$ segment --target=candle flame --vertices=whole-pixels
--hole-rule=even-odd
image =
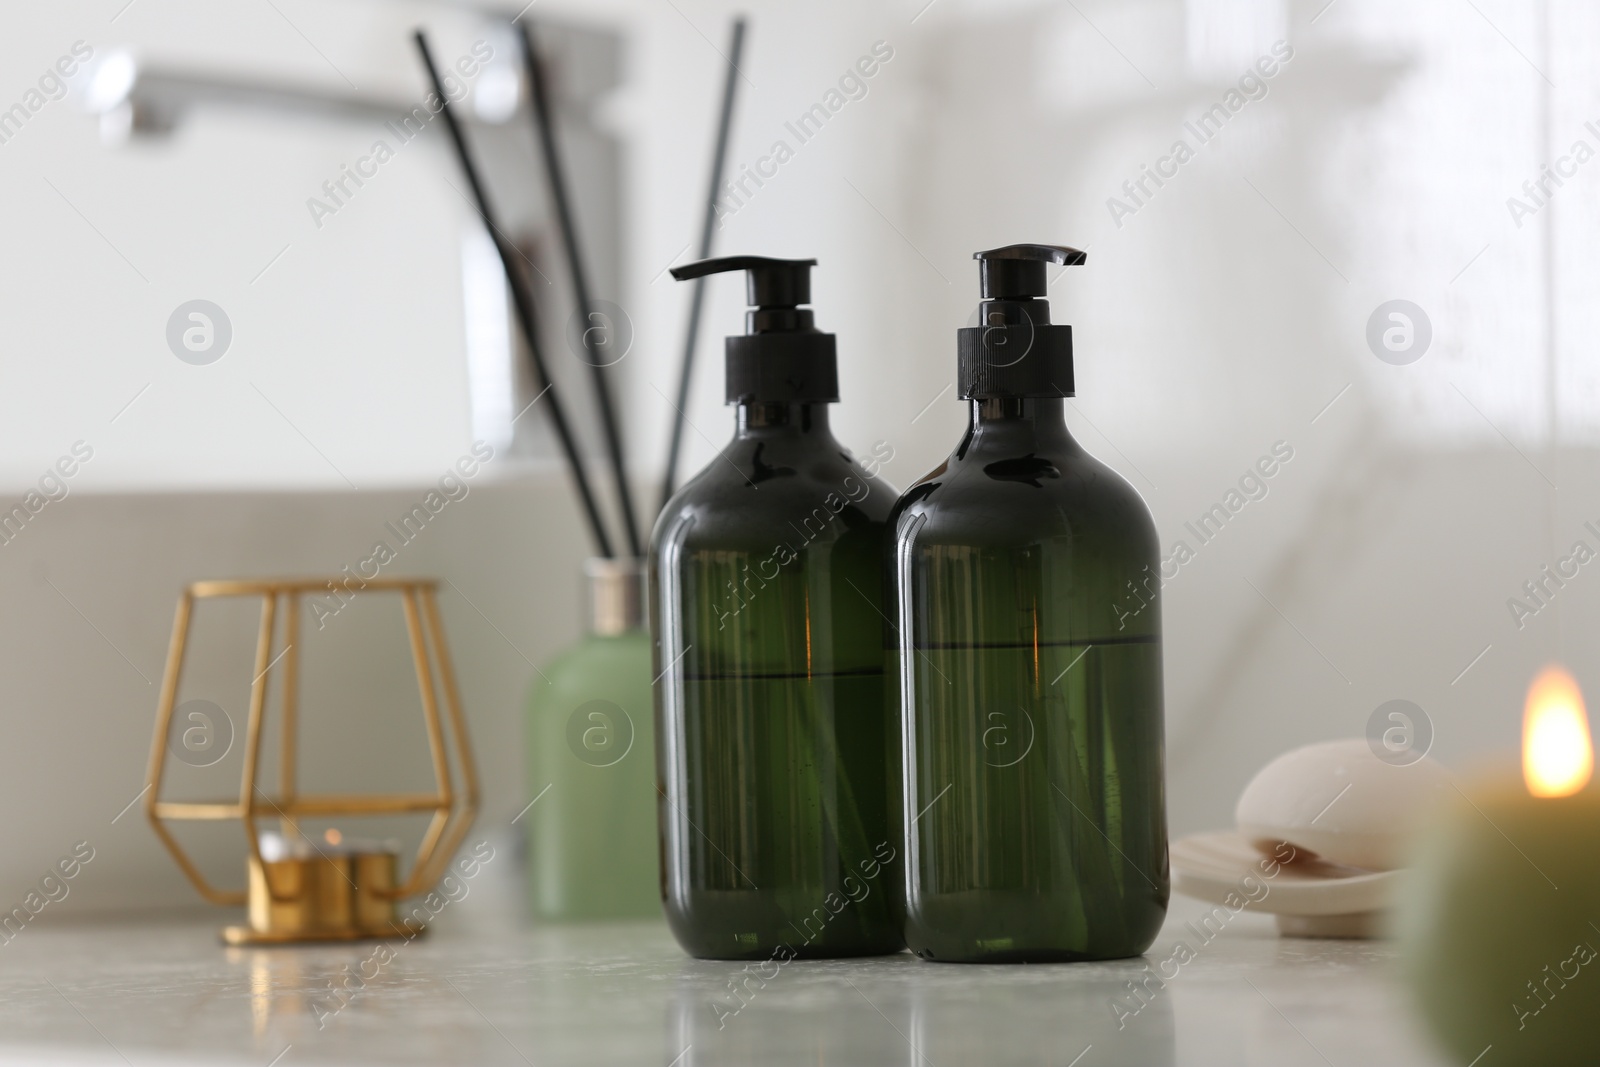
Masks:
[[[1593,773],[1593,751],[1582,694],[1576,682],[1568,672],[1559,666],[1550,666],[1541,671],[1530,686],[1526,700],[1523,733],[1523,766],[1526,785],[1531,795],[1543,797],[1568,796],[1584,788]]]

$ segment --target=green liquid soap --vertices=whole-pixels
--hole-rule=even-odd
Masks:
[[[949,460],[904,493],[891,517],[895,597],[894,656],[901,721],[906,821],[906,941],[924,959],[967,962],[1077,961],[1136,956],[1150,946],[1164,918],[1169,894],[1164,786],[1162,677],[1156,532],[1148,510],[1132,487],[1076,444],[1065,426],[1062,396],[1071,395],[1070,327],[1049,325],[1042,258],[1026,258],[1036,246],[1015,246],[1026,254],[985,264],[984,325],[962,332],[962,390],[971,407],[970,427]]]
[[[656,669],[658,795],[663,865],[662,893],[670,926],[685,951],[703,958],[760,959],[879,954],[901,951],[899,846],[893,777],[897,756],[884,676],[884,526],[895,492],[846,453],[829,429],[827,404],[838,398],[832,336],[813,329],[803,263],[745,258],[709,262],[714,269],[751,269],[752,334],[729,339],[729,400],[738,406],[733,442],[671,499],[655,528],[651,546],[650,598]]]

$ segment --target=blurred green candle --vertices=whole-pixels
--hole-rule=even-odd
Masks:
[[[1530,688],[1524,719],[1524,772],[1521,779],[1484,780],[1460,787],[1454,801],[1438,815],[1423,839],[1401,903],[1399,930],[1406,974],[1430,1029],[1457,1063],[1536,1065],[1596,1064],[1600,1057],[1600,790],[1588,787],[1594,759],[1581,694],[1571,676],[1555,666],[1541,673]]]

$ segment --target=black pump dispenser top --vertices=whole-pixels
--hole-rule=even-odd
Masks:
[[[1051,324],[1047,299],[1047,265],[1082,265],[1087,254],[1071,247],[1034,244],[1016,244],[973,254],[980,264],[981,302],[978,326],[958,330],[958,383],[962,399],[1066,397],[1074,396],[1071,326]]]
[[[674,279],[683,280],[737,270],[747,271],[747,293],[746,334],[726,337],[726,398],[728,403],[776,402],[834,402],[838,400],[836,336],[816,330],[812,309],[798,305],[810,303],[810,268],[816,265],[816,259],[790,260],[753,256],[732,256],[704,260],[671,269]]]

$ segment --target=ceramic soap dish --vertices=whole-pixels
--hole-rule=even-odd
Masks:
[[[1395,755],[1357,739],[1317,743],[1296,749],[1270,762],[1245,788],[1236,807],[1236,830],[1194,834],[1173,842],[1170,852],[1173,888],[1180,893],[1236,911],[1247,909],[1276,915],[1280,935],[1331,938],[1383,937],[1415,820],[1449,784],[1443,768],[1423,754]]]
[[[1313,858],[1297,851],[1288,863],[1264,853],[1236,830],[1191,835],[1173,843],[1170,854],[1174,890],[1185,895],[1237,910],[1245,900],[1251,910],[1275,914],[1279,932],[1285,936],[1332,938],[1370,938],[1382,936],[1382,921],[1400,872],[1372,871]]]

